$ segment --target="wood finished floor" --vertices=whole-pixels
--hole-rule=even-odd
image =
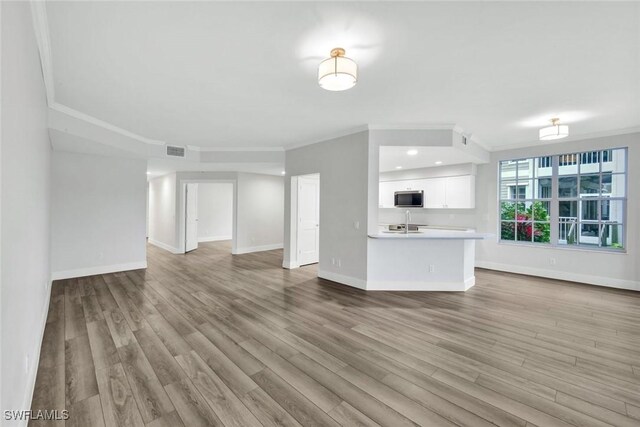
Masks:
[[[281,268],[282,251],[231,256],[228,242],[205,244],[189,255],[173,255],[150,245],[148,249],[148,269],[55,282],[53,287],[32,409],[69,409],[68,426],[239,426],[414,426],[464,425],[469,426],[640,426],[640,293],[478,270],[477,285],[466,293],[368,293],[317,278],[314,266],[289,271]]]

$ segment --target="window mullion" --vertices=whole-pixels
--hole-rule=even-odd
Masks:
[[[559,205],[558,194],[559,188],[558,183],[559,161],[559,156],[552,156],[552,179],[551,192],[550,215],[550,225],[551,229],[550,234],[551,245],[556,246],[559,242]]]

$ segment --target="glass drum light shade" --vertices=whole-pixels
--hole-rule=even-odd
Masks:
[[[324,89],[331,91],[342,91],[352,88],[357,82],[357,65],[352,59],[342,56],[335,56],[325,60],[320,63],[318,71],[318,84]]]
[[[546,127],[539,130],[539,140],[554,140],[564,138],[569,135],[569,127],[566,125],[551,125],[553,126]]]

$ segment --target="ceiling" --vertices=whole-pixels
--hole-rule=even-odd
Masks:
[[[422,146],[418,147],[402,146],[381,146],[379,154],[379,171],[384,172],[430,167],[434,167],[458,164],[471,163],[479,164],[486,162],[462,150],[457,149],[453,147],[436,147]],[[418,153],[414,155],[407,155],[408,150],[414,150]]]
[[[538,128],[554,115],[571,125],[571,135],[588,135],[640,126],[640,3],[604,2],[531,3],[527,2],[351,2],[59,2],[46,3],[56,102],[107,123],[148,138],[175,144],[205,147],[284,147],[318,140],[368,124],[385,125],[454,123],[492,149],[536,142]],[[321,90],[317,84],[317,64],[336,46],[342,46],[359,65],[360,80],[354,89],[338,93]]]

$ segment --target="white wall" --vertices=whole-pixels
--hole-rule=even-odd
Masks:
[[[176,237],[176,174],[174,173],[155,178],[149,181],[148,186],[149,208],[148,231],[149,242],[153,244],[161,247],[174,253],[179,253]]]
[[[368,131],[358,133],[287,151],[285,163],[287,174],[285,181],[285,224],[284,267],[295,265],[291,262],[290,247],[293,237],[291,230],[291,177],[316,173],[320,173],[320,239],[319,276],[357,286],[366,281],[367,267],[368,175]]]
[[[477,231],[489,232],[495,234],[495,238],[478,243],[476,254],[477,265],[481,267],[608,286],[640,290],[640,258],[638,238],[640,234],[638,223],[640,215],[640,138],[640,133],[572,141],[564,141],[559,143],[491,153],[491,163],[478,166],[476,190]],[[497,197],[498,161],[532,156],[568,153],[619,147],[628,147],[628,202],[626,240],[626,254],[584,250],[538,247],[526,247],[521,245],[498,242],[498,206]],[[550,257],[557,259],[555,266],[550,263]]]
[[[63,152],[54,152],[52,159],[52,217],[52,275],[54,279],[75,277],[141,268],[146,268],[146,160],[132,159]]]
[[[237,188],[238,172],[176,172],[175,197],[175,220],[173,225],[173,229],[175,236],[175,247],[178,253],[184,253],[185,249],[185,187],[187,183],[225,183],[233,185],[233,202],[232,253],[235,253],[236,248],[237,220]]]
[[[284,236],[284,177],[258,174],[238,173],[237,232],[236,253],[243,253],[282,248]]]
[[[1,396],[0,409],[29,409],[35,382],[41,340],[47,313],[50,285],[50,145],[47,129],[47,114],[45,92],[29,4],[25,2],[1,2],[1,56],[2,72],[1,121],[2,125],[1,202],[1,304]],[[26,425],[26,422],[6,422],[6,425]]]
[[[198,186],[198,241],[203,242],[221,240],[230,240],[232,237],[233,223],[233,183],[200,183]]]
[[[284,193],[282,176],[232,172],[179,172],[151,180],[149,191],[150,210],[149,227],[149,242],[175,253],[184,253],[184,185],[189,182],[206,183],[222,183],[231,184],[233,188],[233,237],[232,254],[281,248],[283,243]]]

